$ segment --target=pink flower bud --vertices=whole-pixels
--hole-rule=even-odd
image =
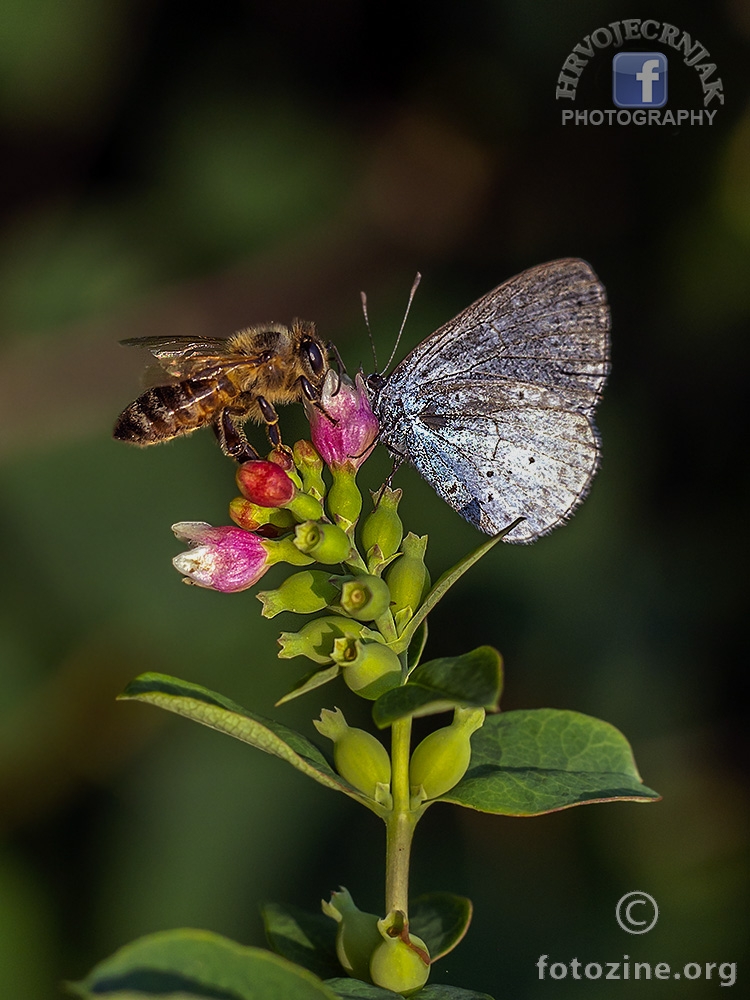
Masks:
[[[228,593],[244,590],[254,585],[262,576],[272,561],[262,539],[255,535],[238,527],[230,526],[214,527],[204,522],[181,522],[172,526],[175,536],[181,541],[188,543],[191,548],[173,558],[173,565],[190,582],[198,586]]]
[[[295,485],[281,466],[275,462],[263,460],[251,460],[241,464],[237,469],[236,479],[239,490],[246,499],[259,506],[276,508],[285,505],[293,498],[296,492]]]
[[[327,464],[332,467],[350,466],[352,470],[357,470],[368,456],[378,435],[379,425],[370,405],[362,376],[358,374],[353,384],[348,377],[329,370],[324,381],[320,403],[324,412],[307,400],[305,404],[311,430],[312,443]]]

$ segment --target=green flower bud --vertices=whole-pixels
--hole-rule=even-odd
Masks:
[[[384,486],[380,491],[371,493],[375,509],[364,520],[362,528],[362,545],[365,552],[369,557],[375,544],[379,548],[382,560],[387,560],[397,552],[403,537],[403,525],[397,511],[402,495],[402,490]]]
[[[352,547],[349,539],[345,532],[338,526],[314,521],[306,521],[296,527],[294,543],[300,551],[311,556],[317,561],[324,564],[333,564],[341,562],[349,556]]]
[[[349,579],[344,582],[341,589],[340,604],[345,613],[360,621],[371,621],[377,619],[388,610],[391,599],[389,588],[381,578],[370,575],[360,575]]]
[[[365,642],[357,638],[348,637],[335,640],[332,657],[342,667],[344,680],[350,690],[367,699],[374,700],[386,691],[399,686],[402,679],[402,666],[398,656],[391,648],[379,642]]]
[[[311,442],[304,440],[300,440],[293,446],[293,453],[295,464],[301,475],[304,492],[309,494],[321,501],[325,495],[326,486],[322,476],[322,472],[324,465],[323,460]]]
[[[285,506],[294,516],[298,521],[319,520],[325,515],[320,500],[309,494],[302,492],[298,492]]]
[[[241,527],[252,532],[263,526],[270,525],[279,529],[279,533],[290,528],[296,523],[292,513],[282,508],[274,508],[261,506],[241,497],[237,497],[229,503],[229,514],[233,521]]]
[[[481,708],[459,708],[455,709],[453,723],[428,735],[413,752],[410,764],[410,784],[413,795],[417,795],[423,800],[433,799],[447,792],[459,782],[468,769],[471,755],[470,736],[484,724],[485,711]]]
[[[288,563],[292,565],[301,566],[309,565],[314,561],[313,557],[303,552],[294,544],[294,540],[289,536],[276,539],[269,539],[265,546],[268,553],[268,561],[270,565],[280,562]]]
[[[389,936],[395,932],[391,915],[377,922],[382,940],[372,953],[370,961],[370,975],[373,983],[384,988],[407,997],[421,989],[429,979],[430,965],[429,952],[424,941],[415,935],[410,935],[405,925],[398,936]]]
[[[354,903],[348,891],[342,887],[339,892],[332,892],[330,903],[321,901],[323,913],[337,921],[336,951],[338,959],[348,975],[366,982],[371,982],[369,971],[370,958],[374,949],[379,946],[382,940],[378,927],[378,919],[376,915],[359,910]]]
[[[298,632],[282,632],[278,640],[281,647],[279,658],[290,659],[302,655],[319,664],[332,663],[332,653],[335,641],[343,636],[358,637],[364,626],[350,618],[339,616],[323,616],[308,623]]]
[[[356,483],[356,470],[348,464],[343,466],[331,466],[332,484],[328,492],[326,501],[328,510],[333,520],[345,530],[357,522],[362,508],[362,497]]]
[[[419,537],[410,532],[402,541],[402,555],[388,568],[385,578],[391,591],[391,609],[394,615],[405,608],[411,608],[412,613],[416,612],[430,588],[430,578],[424,559],[428,538],[424,536]]]
[[[350,784],[359,791],[373,799],[382,802],[389,789],[391,777],[391,763],[388,753],[382,743],[369,732],[348,726],[342,713],[338,708],[333,711],[322,709],[320,721],[315,720],[314,724],[319,733],[334,741],[334,763],[339,774]]]
[[[262,615],[267,618],[271,618],[283,611],[289,611],[306,614],[321,610],[338,598],[338,589],[330,582],[331,578],[329,572],[317,570],[308,570],[290,575],[276,590],[260,592],[256,595],[263,605]]]

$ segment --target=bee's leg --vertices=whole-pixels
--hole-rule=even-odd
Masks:
[[[346,367],[341,357],[337,347],[333,342],[327,342],[326,347],[334,356],[339,374],[342,370],[346,374]]]
[[[280,431],[278,426],[279,418],[275,408],[262,396],[257,396],[257,403],[266,424],[267,435],[273,448],[283,448]]]
[[[323,413],[330,422],[335,425],[337,422],[326,410],[323,406],[320,400],[320,393],[304,375],[299,377],[298,381],[304,395],[319,411]]]
[[[223,409],[212,425],[215,433],[223,452],[229,457],[240,463],[251,460],[256,460],[260,457],[256,450],[249,444],[240,426],[234,422],[229,410]]]
[[[315,388],[306,376],[302,375],[298,377],[298,381],[303,393],[308,400],[319,406],[320,395],[319,391]]]

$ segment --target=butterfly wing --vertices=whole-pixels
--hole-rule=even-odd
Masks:
[[[583,499],[598,465],[599,443],[592,415],[609,370],[609,316],[604,289],[587,263],[573,259],[552,262],[527,271],[490,292],[419,345],[395,370],[375,400],[383,441],[397,454],[409,459],[445,501],[484,532],[495,534],[518,516],[526,518],[507,538],[510,542],[530,542],[563,522]]]

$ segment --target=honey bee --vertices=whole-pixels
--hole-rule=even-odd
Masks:
[[[150,351],[163,371],[164,382],[146,390],[121,413],[114,427],[114,439],[142,446],[161,443],[190,433],[206,425],[212,427],[225,454],[238,461],[258,458],[258,454],[245,437],[242,425],[249,419],[266,424],[268,437],[273,447],[282,446],[275,405],[302,401],[303,395],[318,406],[322,382],[329,367],[327,349],[320,339],[313,323],[295,319],[290,326],[273,323],[241,330],[228,338],[156,337],[133,338],[122,341],[124,345],[141,347]]]

